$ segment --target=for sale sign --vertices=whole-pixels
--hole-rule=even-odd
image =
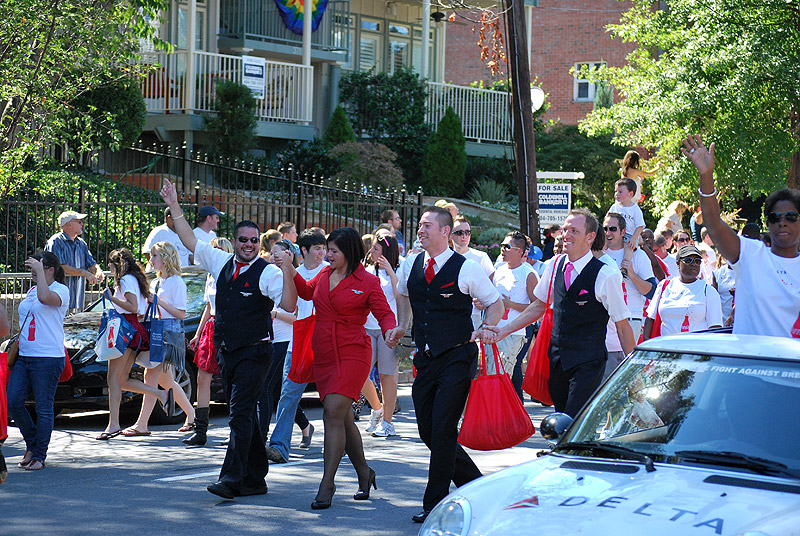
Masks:
[[[571,184],[548,184],[538,183],[539,209],[539,225],[543,228],[550,225],[562,225],[567,216],[571,206]]]
[[[263,99],[265,96],[265,72],[266,68],[265,59],[256,57],[246,56],[242,56],[242,84],[250,89],[256,99]]]

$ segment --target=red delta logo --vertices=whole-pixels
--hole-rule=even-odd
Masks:
[[[245,282],[244,287],[245,288],[249,287],[249,285],[250,287],[249,282]]]
[[[510,505],[504,508],[504,510],[516,509],[521,508],[532,508],[540,505],[539,504],[538,495],[523,500]]]

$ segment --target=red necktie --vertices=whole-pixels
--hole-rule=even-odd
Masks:
[[[434,267],[435,263],[435,258],[430,258],[424,273],[427,282],[429,285],[435,275]]]
[[[574,267],[572,263],[568,262],[565,268],[564,273],[564,278],[566,290],[569,290],[571,283],[571,277]]]
[[[238,261],[234,261],[236,266],[232,278],[233,282],[238,277],[241,268],[248,265],[248,263]]]

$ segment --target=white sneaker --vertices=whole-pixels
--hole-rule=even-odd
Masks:
[[[393,424],[385,421],[383,421],[378,429],[372,432],[372,436],[377,437],[388,437],[397,435]]]
[[[378,425],[381,421],[383,417],[383,406],[378,410],[372,410],[371,413],[368,427],[366,428],[366,432],[370,433],[375,431]]]

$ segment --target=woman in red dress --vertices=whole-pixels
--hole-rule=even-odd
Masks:
[[[369,312],[375,314],[388,345],[395,346],[397,333],[395,317],[387,302],[377,277],[366,272],[360,261],[365,257],[361,237],[355,229],[347,227],[334,230],[327,238],[329,265],[310,281],[305,281],[299,274],[295,274],[294,281],[300,298],[313,301],[316,312],[316,324],[312,339],[314,359],[314,377],[323,406],[324,438],[324,474],[311,509],[322,509],[330,507],[335,488],[334,479],[336,471],[345,451],[358,474],[359,488],[354,497],[356,501],[369,499],[370,485],[377,489],[375,472],[367,464],[359,431],[352,419],[351,404],[358,398],[370,371],[372,352],[370,339],[366,334],[364,326]]]

